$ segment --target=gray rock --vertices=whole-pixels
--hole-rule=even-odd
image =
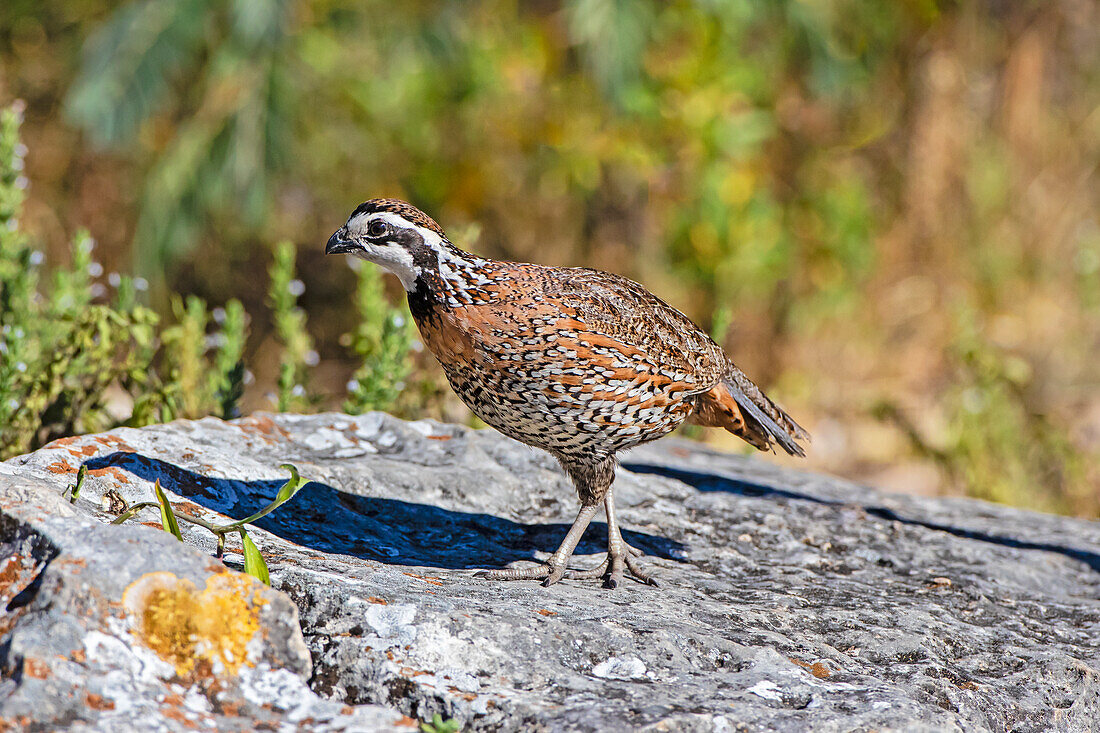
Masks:
[[[531,730],[1094,730],[1100,722],[1100,524],[964,500],[895,496],[670,439],[625,454],[616,490],[627,541],[649,552],[664,585],[659,589],[630,582],[611,593],[592,581],[565,581],[548,589],[529,582],[495,583],[472,578],[474,569],[543,558],[557,545],[576,509],[574,492],[552,458],[495,434],[427,421],[407,423],[382,414],[325,416],[259,415],[230,423],[209,419],[70,439],[0,465],[0,539],[5,549],[0,588],[9,609],[2,629],[0,711],[3,720],[55,726],[66,721],[105,730],[141,720],[183,730],[186,718],[226,729],[251,727],[252,719],[290,729],[397,729],[438,712],[470,729]],[[200,591],[226,579],[207,531],[183,525],[186,547],[157,529],[107,526],[101,497],[113,489],[130,503],[150,500],[157,477],[180,509],[219,521],[246,516],[269,502],[284,481],[283,462],[292,462],[313,482],[251,532],[270,566],[274,591],[246,585],[256,622],[246,664],[175,670],[180,659],[140,634],[141,602],[132,584],[166,571]],[[606,528],[596,523],[581,544],[577,564],[597,564]],[[81,463],[90,469],[81,497],[72,507],[59,496]],[[240,568],[241,556],[231,543],[228,564]],[[138,519],[158,522],[152,510]]]

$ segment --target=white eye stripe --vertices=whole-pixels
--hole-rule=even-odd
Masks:
[[[368,232],[372,221],[384,221],[396,229],[414,229],[419,233],[425,245],[436,251],[440,251],[443,241],[439,234],[428,228],[414,224],[398,214],[391,212],[378,212],[367,215],[364,221],[359,224],[361,231]],[[349,220],[349,229],[353,226]]]

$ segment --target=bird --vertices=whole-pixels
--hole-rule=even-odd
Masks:
[[[545,587],[567,579],[602,579],[605,588],[616,588],[628,574],[639,582],[658,585],[657,577],[639,560],[644,553],[624,541],[615,510],[613,487],[618,452],[662,437],[689,419],[704,426],[723,428],[760,450],[779,450],[801,457],[810,435],[738,368],[720,346],[688,317],[629,278],[593,269],[498,261],[457,248],[432,218],[406,201],[378,197],[361,203],[326,243],[325,254],[347,254],[372,262],[396,276],[405,290],[410,311],[426,348],[436,357],[452,389],[477,416],[504,435],[552,454],[572,481],[580,503],[579,513],[557,550],[538,566],[482,570],[475,575],[492,580],[540,580]],[[607,555],[600,565],[589,569],[571,569],[569,563],[577,544],[602,505],[608,530]]]

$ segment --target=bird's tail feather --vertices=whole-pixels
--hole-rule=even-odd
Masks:
[[[722,381],[750,423],[755,422],[759,431],[764,433],[769,444],[773,441],[779,444],[788,454],[804,457],[806,453],[798,441],[809,441],[810,436],[793,418],[771,400],[750,380],[739,369]]]
[[[730,373],[708,392],[701,395],[696,399],[694,421],[706,426],[721,427],[745,440],[760,450],[774,450],[774,444],[778,444],[788,454],[802,457],[806,454],[798,441],[809,441],[809,434],[782,409],[773,402],[739,369],[733,367]]]

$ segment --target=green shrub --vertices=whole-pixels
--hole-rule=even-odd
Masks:
[[[32,247],[19,222],[27,181],[22,173],[25,150],[19,140],[20,104],[0,111],[0,460],[29,451],[57,438],[124,425],[132,426],[210,415],[237,417],[247,378],[244,360],[249,318],[241,302],[231,298],[223,308],[211,308],[197,296],[170,296],[173,320],[164,324],[156,313],[139,302],[139,294],[149,286],[142,280],[111,272],[103,284],[103,268],[94,258],[94,242],[86,232],[79,232],[72,243],[70,264],[54,267],[48,288],[39,281],[44,257]],[[410,373],[411,324],[385,300],[377,268],[360,268],[356,302],[362,325],[347,338],[350,349],[361,362],[344,407],[353,414],[391,407]],[[294,244],[285,241],[276,247],[270,270],[269,300],[277,339],[282,347],[276,401],[279,411],[307,409],[313,402],[307,393],[308,368],[318,360],[298,298],[305,288],[296,277]]]
[[[34,449],[54,439],[78,433],[102,430],[121,424],[135,426],[179,418],[216,414],[226,417],[234,415],[243,390],[244,371],[242,357],[247,332],[245,311],[238,301],[229,301],[219,322],[211,329],[207,304],[193,296],[173,299],[175,322],[161,329],[160,316],[138,302],[138,294],[148,286],[141,280],[111,273],[102,284],[103,268],[94,258],[94,242],[86,232],[79,232],[73,241],[69,266],[55,266],[48,288],[40,283],[44,256],[33,249],[19,222],[27,181],[21,174],[25,149],[19,141],[20,105],[0,111],[0,404],[0,459]]]
[[[402,308],[394,308],[385,299],[381,274],[378,268],[353,260],[358,279],[355,301],[358,317],[358,326],[353,333],[346,334],[342,340],[362,363],[348,385],[348,396],[342,408],[351,415],[391,407],[405,386],[411,370],[410,349],[414,341],[413,325]]]
[[[309,404],[305,385],[308,366],[316,364],[317,358],[312,339],[306,329],[306,314],[297,304],[297,300],[304,290],[304,285],[296,277],[296,247],[290,241],[283,241],[276,247],[272,264],[270,268],[269,304],[272,308],[276,334],[283,348],[277,386],[277,405],[280,412],[303,408]]]

